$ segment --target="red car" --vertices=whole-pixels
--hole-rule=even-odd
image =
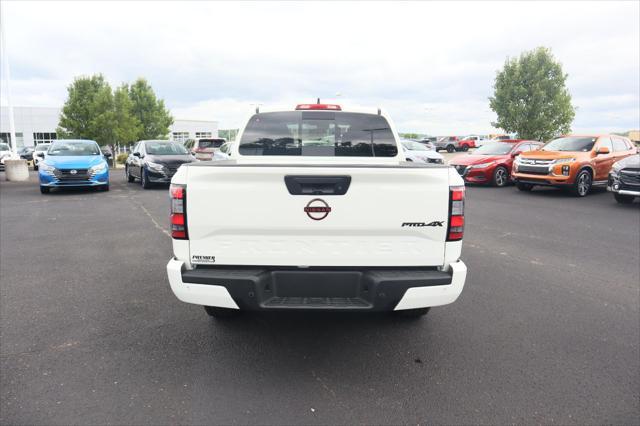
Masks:
[[[523,140],[503,140],[499,142],[488,143],[478,148],[471,154],[457,156],[450,161],[449,165],[453,166],[463,178],[466,183],[485,184],[501,187],[509,183],[513,163],[516,156],[523,152],[541,149],[543,142]]]

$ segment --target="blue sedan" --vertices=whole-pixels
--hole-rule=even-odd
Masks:
[[[109,187],[109,168],[106,160],[96,142],[91,140],[57,140],[52,143],[44,158],[39,164],[39,176],[41,193],[48,193],[51,188],[76,187],[94,187],[107,191]]]

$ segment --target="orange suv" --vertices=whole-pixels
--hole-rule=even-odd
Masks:
[[[561,137],[548,142],[541,150],[526,152],[517,157],[512,170],[512,178],[520,191],[530,191],[535,185],[555,186],[567,188],[578,197],[586,196],[594,185],[606,186],[608,175],[613,163],[635,153],[636,149],[628,139],[617,135],[579,136],[570,135]]]

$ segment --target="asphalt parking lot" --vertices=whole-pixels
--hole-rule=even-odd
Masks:
[[[6,182],[0,174],[0,321],[0,424],[300,424],[359,423],[378,424],[421,423],[472,424],[537,423],[554,424],[637,424],[640,413],[640,204],[619,205],[602,189],[582,200],[550,188],[522,194],[513,187],[500,188],[470,187],[467,192],[466,229],[462,258],[470,270],[464,292],[455,304],[433,309],[425,319],[409,321],[387,315],[303,314],[253,313],[225,322],[211,320],[200,307],[180,303],[170,291],[164,267],[171,255],[166,188],[143,191],[138,184],[125,184],[121,171],[115,171],[109,193],[72,191],[40,195],[33,173],[31,182]]]

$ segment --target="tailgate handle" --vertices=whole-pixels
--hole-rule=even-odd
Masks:
[[[351,176],[299,176],[287,175],[284,179],[288,190],[291,195],[345,195],[351,183]]]

